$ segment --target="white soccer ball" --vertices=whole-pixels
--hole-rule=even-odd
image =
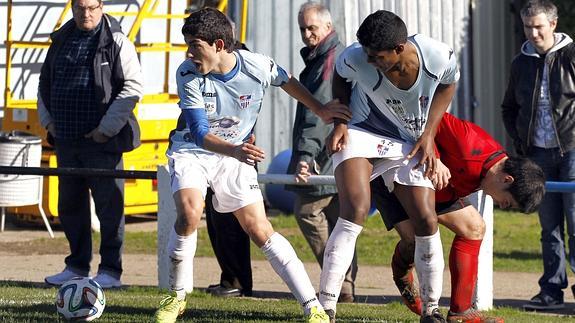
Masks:
[[[68,320],[81,321],[91,321],[97,319],[102,315],[106,303],[104,292],[100,285],[92,279],[87,277],[78,277],[70,280],[65,283],[59,288],[56,299],[56,304],[57,312]]]

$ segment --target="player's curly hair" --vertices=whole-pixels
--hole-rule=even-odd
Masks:
[[[518,202],[520,211],[524,213],[531,213],[536,211],[541,203],[545,194],[545,176],[543,171],[539,166],[529,159],[524,157],[514,157],[510,156],[505,162],[502,170],[515,178],[508,190],[516,201]]]
[[[216,9],[210,8],[204,8],[193,12],[184,20],[184,24],[182,28],[182,34],[201,39],[211,45],[218,39],[224,40],[224,47],[228,52],[232,52],[234,48],[234,43],[233,30],[230,22],[226,15]]]
[[[395,49],[399,45],[407,42],[407,28],[403,20],[392,12],[383,10],[379,10],[367,16],[360,26],[356,34],[357,39],[362,46],[378,51]]]

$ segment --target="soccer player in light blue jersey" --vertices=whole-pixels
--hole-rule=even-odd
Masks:
[[[388,11],[380,10],[369,15],[362,23],[357,32],[358,43],[351,45],[337,58],[333,84],[333,95],[343,103],[348,103],[354,116],[348,125],[343,122],[335,126],[327,145],[334,152],[333,159],[340,203],[340,217],[327,242],[320,282],[320,301],[329,315],[334,317],[337,298],[345,272],[351,262],[356,241],[370,208],[370,180],[382,175],[389,190],[397,196],[413,223],[415,231],[415,265],[419,279],[423,309],[421,322],[445,322],[437,307],[441,295],[444,263],[435,210],[434,189],[431,179],[436,173],[436,161],[433,141],[437,127],[454,94],[459,74],[454,53],[447,45],[422,35],[407,36],[407,29],[404,22],[396,15]]]
[[[177,212],[177,220],[169,238],[168,249],[170,257],[170,284],[171,294],[162,301],[156,315],[156,322],[176,322],[177,316],[183,313],[186,303],[185,282],[193,271],[193,261],[197,240],[197,229],[204,207],[204,199],[208,185],[214,191],[213,206],[220,213],[233,212],[254,243],[261,249],[278,275],[282,278],[303,308],[309,322],[330,322],[317,298],[313,287],[303,265],[290,244],[281,234],[275,232],[267,219],[254,165],[265,157],[264,151],[253,144],[253,131],[262,103],[265,91],[270,85],[279,87],[309,108],[327,123],[338,117],[348,121],[351,115],[347,107],[334,101],[324,106],[318,101],[295,79],[268,57],[242,50],[233,50],[233,35],[231,26],[226,16],[215,9],[206,8],[193,13],[186,19],[182,30],[188,49],[188,58],[177,70],[177,82],[180,107],[182,111],[177,127],[170,133],[170,145],[167,153],[171,178],[171,185]]]

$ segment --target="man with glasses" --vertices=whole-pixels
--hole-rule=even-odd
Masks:
[[[139,129],[133,111],[142,94],[142,79],[140,66],[134,45],[122,34],[120,24],[110,16],[102,14],[103,4],[101,0],[72,0],[73,18],[50,36],[52,41],[40,74],[38,97],[38,111],[40,123],[47,129],[49,140],[54,146],[59,167],[113,169],[123,169],[122,154],[139,146]],[[90,192],[94,201],[101,228],[100,263],[95,280],[104,288],[121,287],[122,262],[121,257],[124,234],[124,179],[88,177],[59,177],[58,215],[69,243],[70,253],[65,260],[66,267],[62,272],[45,278],[46,283],[58,286],[76,276],[89,277],[92,252],[90,213]]]

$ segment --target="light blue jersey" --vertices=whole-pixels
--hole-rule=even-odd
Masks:
[[[209,133],[217,136],[233,144],[239,144],[249,137],[254,128],[259,114],[266,89],[271,85],[280,86],[286,83],[289,78],[288,74],[269,57],[243,50],[233,52],[239,65],[239,71],[227,81],[222,81],[211,74],[203,75],[197,72],[195,64],[189,59],[183,62],[178,69],[176,77],[179,99],[179,106],[182,110],[189,109],[205,109],[209,124]],[[208,151],[196,145],[190,135],[190,131],[184,117],[180,115],[177,126],[170,134],[170,145],[167,152]]]
[[[367,56],[359,43],[355,43],[346,48],[336,61],[336,69],[339,75],[353,83],[350,106],[353,116],[349,124],[372,133],[408,142],[415,142],[424,131],[428,116],[430,105],[436,89],[439,84],[451,84],[457,82],[459,75],[456,59],[453,51],[445,44],[422,35],[418,34],[407,39],[416,47],[420,64],[419,73],[415,82],[409,90],[401,90],[391,83],[385,75],[367,61]]]

